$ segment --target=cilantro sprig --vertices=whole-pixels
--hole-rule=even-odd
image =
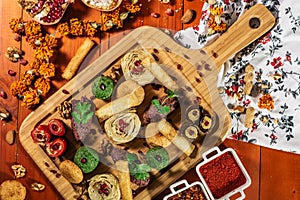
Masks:
[[[80,124],[87,124],[92,117],[93,117],[94,113],[91,109],[92,105],[90,103],[86,102],[80,102],[75,105],[76,110],[72,112],[72,116],[75,122],[75,123]]]

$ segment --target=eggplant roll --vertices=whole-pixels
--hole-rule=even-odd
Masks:
[[[153,82],[155,79],[154,75],[146,68],[142,65],[142,61],[147,57],[150,56],[146,54],[146,52],[142,49],[136,49],[138,50],[133,50],[123,56],[121,60],[121,65],[125,79],[128,80],[135,80],[138,84],[142,86]]]
[[[130,113],[120,113],[112,116],[112,117],[105,121],[104,127],[106,132],[107,136],[111,139],[117,144],[120,144],[129,142],[135,138],[139,132],[139,131],[141,127],[141,122],[137,114],[128,112]]]

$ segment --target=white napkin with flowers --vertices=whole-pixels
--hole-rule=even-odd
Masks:
[[[259,3],[263,3],[276,16],[278,16],[278,23],[271,31],[258,41],[250,45],[224,64],[224,68],[219,75],[219,81],[218,86],[220,90],[220,94],[230,113],[232,120],[232,128],[228,138],[248,142],[267,147],[296,153],[300,153],[300,116],[300,83],[300,53],[299,49],[300,39],[300,1],[284,0],[237,0],[233,1],[227,0],[216,0],[215,4],[211,5],[207,2],[203,5],[202,16],[199,25],[178,32],[174,35],[174,39],[180,44],[188,48],[199,49],[216,39],[220,33],[209,27],[209,19],[212,6],[222,8],[223,12],[220,16],[222,23],[226,23],[227,27],[234,23],[239,16],[253,5]],[[254,67],[251,94],[245,94],[245,77],[246,73],[245,68],[250,65]],[[254,116],[251,127],[245,125],[246,110],[254,107]]]

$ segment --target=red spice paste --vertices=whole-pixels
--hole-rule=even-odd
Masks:
[[[212,194],[215,198],[219,198],[225,195],[235,189],[246,183],[246,178],[240,168],[234,157],[230,152],[227,152],[205,164],[201,166],[199,170],[206,182]]]

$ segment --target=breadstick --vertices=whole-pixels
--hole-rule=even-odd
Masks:
[[[119,176],[118,176],[120,187],[122,198],[122,200],[131,200],[133,199],[131,187],[130,175],[129,173],[128,162],[126,161],[120,160],[116,162],[116,167],[118,170],[118,172]]]
[[[154,147],[155,146],[168,147],[166,146],[170,145],[171,141],[169,140],[163,135],[159,132],[157,123],[153,122],[151,123],[149,123],[146,127],[145,133],[145,137],[146,141],[149,145]]]
[[[106,104],[97,110],[95,113],[98,118],[99,122],[101,122],[107,119],[113,115],[124,111],[136,106],[140,105],[143,102],[145,94],[143,87],[139,86],[138,88],[131,93],[112,101]]]
[[[150,58],[151,57],[147,57],[142,61],[142,65],[150,71],[158,81],[160,81],[164,86],[172,91],[174,91],[178,90],[178,86],[174,80],[167,74],[165,70],[161,68],[161,66]]]
[[[163,135],[169,140],[179,149],[184,152],[187,156],[190,156],[194,150],[195,148],[196,147],[185,138],[181,136],[177,135],[177,132],[171,124],[164,119],[162,119],[162,120],[158,122],[158,128],[161,134]]]
[[[247,128],[251,128],[253,125],[253,121],[255,113],[255,109],[253,107],[249,107],[248,109],[247,107],[246,114],[244,124],[245,127]]]
[[[86,38],[84,42],[82,44],[78,49],[74,57],[72,58],[63,72],[62,77],[67,80],[69,80],[74,76],[80,65],[83,60],[93,46],[94,44],[94,42],[88,38]]]

